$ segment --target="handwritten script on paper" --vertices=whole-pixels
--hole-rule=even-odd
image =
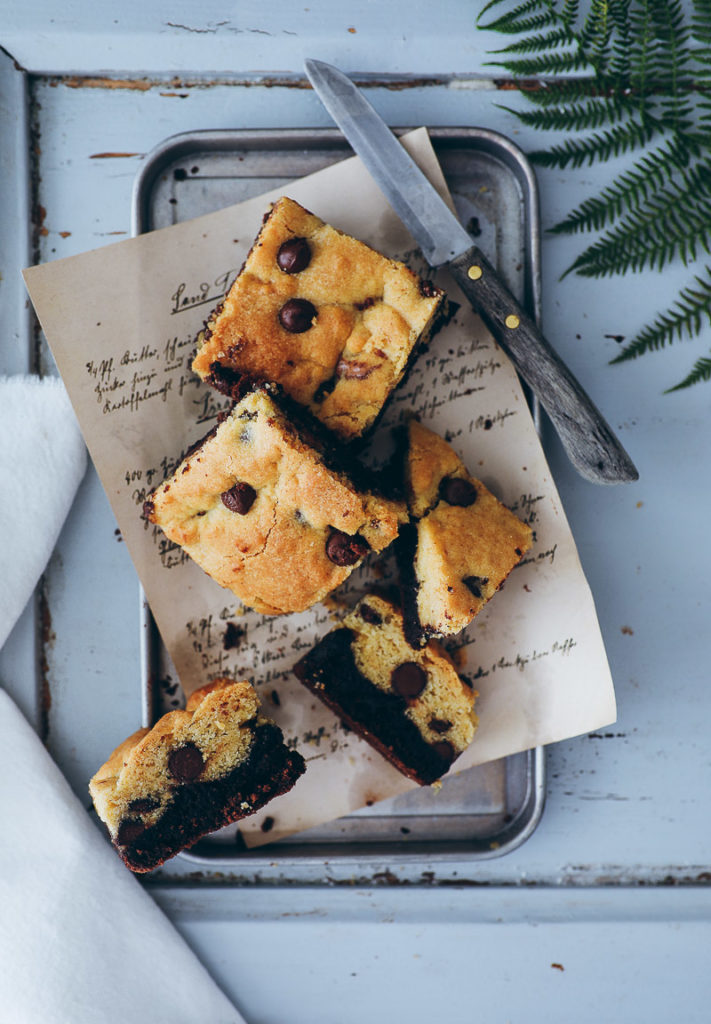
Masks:
[[[425,268],[407,233],[356,159],[348,160],[272,193],[186,223],[26,272],[28,287],[170,657],[186,693],[218,676],[248,677],[258,686],[267,713],[282,727],[288,743],[303,751],[309,770],[293,791],[268,806],[274,825],[267,837],[261,830],[262,813],[245,820],[240,829],[250,846],[344,815],[372,800],[388,798],[413,786],[305,691],[292,674],[291,667],[373,583],[385,587],[397,582],[393,561],[387,552],[358,569],[328,602],[297,615],[269,619],[244,608],[141,515],[142,503],[211,427],[228,402],[200,382],[190,367],[196,336],[232,281],[271,201],[284,191],[329,222],[424,273]],[[592,600],[522,392],[514,371],[445,273],[435,278],[459,307],[451,320],[420,354],[406,381],[394,395],[365,457],[378,467],[388,459],[391,429],[412,412],[451,442],[472,473],[534,528],[535,545],[472,625],[450,645],[457,662],[479,691],[480,731],[454,768],[458,770],[609,724],[614,718],[614,695]],[[446,185],[424,129],[403,138],[403,142],[448,202]]]

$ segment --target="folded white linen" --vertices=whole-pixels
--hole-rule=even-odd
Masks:
[[[37,737],[8,695],[0,688],[0,1020],[13,1024],[116,1024],[120,1021],[183,1024],[245,1024],[240,1016],[153,901],[110,848]],[[0,561],[0,649],[17,621],[48,561],[86,467],[86,450],[63,384],[55,379],[0,378],[0,529],[4,549]]]
[[[0,1018],[13,1024],[113,1024],[123,1021],[180,1024],[244,1024],[243,1020],[135,877],[128,871],[102,836],[35,734],[7,694],[0,689],[0,804],[3,826],[0,861]]]
[[[0,378],[0,534],[3,540],[3,552],[0,560],[0,649],[4,643],[28,601],[49,559],[86,467],[86,451],[76,419],[64,386],[58,379],[17,376]]]

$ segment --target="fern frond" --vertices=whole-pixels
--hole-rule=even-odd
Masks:
[[[493,21],[486,24],[481,23],[482,16],[499,4],[495,2],[487,4],[476,19],[480,28],[507,34],[515,34],[533,31],[548,27],[555,23],[556,15],[550,4],[547,0],[525,0],[512,10],[500,16]]]
[[[622,98],[586,97],[582,102],[565,106],[548,107],[529,111],[516,111],[507,107],[500,108],[516,115],[521,122],[536,129],[578,132],[602,128],[605,124],[618,122],[630,114],[630,107]]]
[[[540,87],[532,90],[526,89],[525,94],[527,101],[538,107],[545,108],[551,106],[561,106],[571,102],[581,102],[592,95],[596,95],[595,87],[591,80],[586,78],[556,80],[540,82]]]
[[[706,358],[702,357],[696,362],[688,375],[676,385],[671,388],[665,390],[665,394],[685,389],[701,382],[705,382],[711,380],[711,358]]]
[[[501,54],[526,54],[535,53],[565,45],[571,44],[574,40],[572,33],[566,27],[560,27],[543,34],[536,34],[525,37],[502,48],[490,52],[496,55]]]
[[[693,9],[690,20],[692,40],[700,46],[694,48],[692,52],[694,59],[701,69],[701,76],[705,77],[711,74],[711,6],[707,0],[694,0]]]
[[[682,290],[678,298],[671,308],[657,317],[652,324],[646,327],[611,360],[612,364],[622,363],[636,358],[648,352],[661,349],[675,340],[681,340],[700,333],[705,318],[711,322],[711,266],[706,266],[706,279],[696,276],[697,287],[688,287]]]
[[[570,167],[576,168],[618,155],[643,145],[650,141],[656,131],[653,127],[630,119],[625,124],[616,126],[608,131],[599,132],[589,138],[568,140],[561,145],[553,147],[548,151],[540,150],[529,154],[531,161],[542,166],[563,168]]]
[[[634,165],[587,199],[550,230],[557,235],[593,230],[606,232],[574,261],[566,272],[595,277],[664,267],[672,260],[695,261],[702,250],[711,251],[711,0],[560,0],[508,0],[509,12],[499,16],[504,0],[491,0],[482,11],[497,15],[486,27],[518,37],[493,55],[495,64],[515,78],[535,79],[519,86],[529,105],[525,111],[509,111],[532,129],[565,133],[563,143],[530,154],[531,162],[550,168],[578,168],[636,151]],[[681,291],[674,305],[637,334],[612,362],[625,362],[684,337],[699,334],[711,320],[711,267],[705,266],[705,276],[696,276],[691,286]],[[672,391],[703,381],[711,381],[711,358],[702,358]]]
[[[607,73],[616,83],[619,88],[623,88],[628,84],[630,67],[630,33],[629,16],[630,0],[610,0],[609,6],[610,16],[615,28],[611,43],[611,51],[608,63]]]
[[[691,124],[692,106],[688,99],[687,91],[690,84],[687,79],[691,57],[689,46],[690,30],[685,24],[679,0],[666,0],[661,4],[652,6],[652,16],[656,37],[659,42],[656,53],[655,72],[655,86],[657,90],[662,89],[669,94],[670,98],[662,103],[664,123],[673,131],[688,130]]]
[[[636,209],[649,195],[654,190],[660,189],[674,172],[686,163],[686,150],[679,151],[678,144],[673,140],[665,142],[657,151],[641,158],[635,170],[621,173],[613,184],[604,188],[600,194],[585,200],[562,221],[547,230],[554,234],[572,234],[583,231],[600,230],[629,209]]]
[[[560,53],[553,51],[533,58],[522,58],[514,60],[488,61],[487,65],[502,67],[514,76],[525,78],[550,77],[561,74],[566,74],[583,70],[590,67],[587,60],[577,52],[564,52]]]
[[[577,44],[580,52],[586,54],[588,61],[594,68],[598,75],[603,74],[605,69],[605,57],[612,32],[613,25],[609,16],[609,7],[608,0],[591,0],[590,10],[581,31],[577,37]]]
[[[629,85],[632,93],[639,97],[640,111],[645,111],[649,86],[650,69],[654,68],[653,41],[653,32],[651,16],[649,8],[649,0],[645,0],[639,7],[633,5],[630,10],[630,60]]]
[[[587,277],[609,276],[616,273],[638,272],[647,267],[653,267],[660,270],[677,256],[685,260],[696,260],[698,247],[703,247],[708,253],[711,236],[711,169],[707,164],[685,175],[679,185],[665,188],[648,199],[644,208],[624,218],[616,229],[609,232],[577,258],[563,276],[572,271]]]

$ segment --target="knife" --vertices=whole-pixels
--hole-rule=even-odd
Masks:
[[[309,59],[305,61],[305,71],[316,93],[417,243],[431,267],[447,266],[469,301],[548,414],[571,461],[581,475],[592,482],[610,484],[639,479],[635,465],[584,390],[504,284],[498,274],[414,161],[348,76],[326,62]]]

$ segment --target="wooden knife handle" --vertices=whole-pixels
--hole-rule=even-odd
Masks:
[[[639,474],[627,453],[587,394],[541,333],[537,326],[516,301],[478,247],[474,245],[464,253],[449,262],[448,266],[460,287],[495,339],[507,353],[519,374],[537,396],[552,422],[571,461],[581,475],[592,482],[611,484],[636,480]]]

